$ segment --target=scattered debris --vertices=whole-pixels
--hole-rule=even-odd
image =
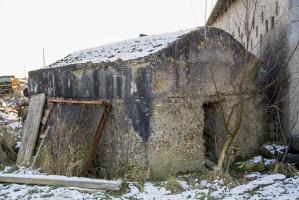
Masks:
[[[11,164],[15,163],[17,157],[18,145],[17,145],[20,140],[21,136],[21,132],[23,125],[18,116],[17,106],[19,99],[23,98],[20,93],[16,92],[16,93],[3,96],[0,99],[0,164]]]
[[[235,163],[234,162],[233,168],[235,171],[244,172],[261,172],[265,170],[264,161],[262,157],[263,156],[258,156],[248,160]]]
[[[260,151],[261,155],[265,157],[265,158],[274,159],[274,158],[280,160],[281,160],[285,152],[287,151],[288,147],[284,145],[270,144],[264,144],[260,149]]]
[[[13,93],[15,90],[19,89],[20,85],[19,80],[15,78],[16,77],[12,75],[10,76],[0,76],[0,95]]]

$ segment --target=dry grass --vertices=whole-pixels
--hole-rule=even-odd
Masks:
[[[41,158],[37,158],[39,159],[40,166],[42,170],[49,174],[56,174],[70,176],[80,176],[80,171],[84,161],[84,156],[85,152],[82,145],[72,138],[75,135],[72,133],[76,132],[77,127],[75,127],[67,133],[63,132],[53,134],[48,142],[47,141],[41,152]]]
[[[65,105],[55,104],[51,110],[50,116],[48,120],[47,129],[47,135],[42,146],[39,154],[36,160],[36,167],[40,167],[44,171],[49,174],[56,174],[70,176],[79,176],[88,153],[89,153],[92,141],[98,125],[101,115],[100,108],[97,106],[71,105]]]
[[[275,167],[274,172],[283,174],[287,176],[299,175],[298,174],[298,170],[295,165],[296,164],[286,163],[278,162],[280,163],[277,163]]]
[[[234,184],[234,180],[232,176],[227,172],[226,172],[219,170],[211,170],[213,171],[208,171],[208,172],[204,174],[202,178],[205,180],[209,180],[207,181],[212,182],[218,179],[219,179],[223,180],[226,185],[232,185]]]
[[[177,180],[176,177],[172,176],[166,184],[166,186],[165,186],[167,190],[169,190],[173,193],[181,193],[183,190],[182,186],[180,184]]]
[[[16,142],[13,136],[13,134],[7,131],[6,128],[1,127],[0,142],[0,164],[4,165],[11,164],[15,163],[17,158],[17,154],[14,150],[14,145],[15,147]]]

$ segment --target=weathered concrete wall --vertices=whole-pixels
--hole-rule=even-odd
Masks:
[[[289,116],[288,120],[289,124],[289,131],[293,134],[299,135],[299,118],[298,120],[299,112],[299,81],[298,83],[299,77],[299,51],[298,47],[299,35],[299,0],[289,0],[289,12],[288,35],[288,42],[289,50],[288,57],[292,56],[288,66],[290,76],[289,87],[289,95],[290,93],[289,102]]]
[[[49,96],[82,99],[104,99],[112,103],[113,109],[108,121],[107,126],[98,150],[98,158],[103,169],[111,175],[120,174],[136,167],[143,173],[149,172],[152,177],[162,177],[179,172],[198,170],[203,169],[205,158],[205,151],[203,135],[204,123],[204,117],[203,104],[209,102],[216,102],[215,97],[216,90],[212,80],[211,70],[213,72],[218,91],[224,96],[223,105],[228,111],[236,101],[232,83],[238,82],[245,52],[242,46],[228,34],[216,28],[207,28],[207,39],[203,31],[194,31],[184,36],[168,47],[150,56],[125,62],[119,61],[110,63],[88,64],[79,64],[56,68],[50,68],[29,72],[29,90],[32,95],[44,92]],[[259,108],[260,102],[252,99],[247,103],[243,127],[240,135],[236,142],[238,150],[243,156],[250,155],[263,141],[263,111]],[[253,56],[250,56],[252,67],[256,65],[256,61]],[[254,85],[249,85],[249,92],[254,89]]]

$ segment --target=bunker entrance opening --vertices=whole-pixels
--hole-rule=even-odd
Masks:
[[[216,163],[217,163],[221,149],[225,139],[224,126],[223,128],[222,118],[220,114],[220,107],[219,103],[213,103],[209,102],[203,104],[204,118],[204,125],[203,136],[205,148],[205,155],[206,159],[207,159]]]

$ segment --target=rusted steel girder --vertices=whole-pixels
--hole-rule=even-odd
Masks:
[[[79,104],[96,105],[101,105],[103,106],[112,108],[112,105],[103,100],[70,100],[59,98],[55,98],[57,99],[49,99],[48,102],[51,103],[57,103],[74,104]]]

